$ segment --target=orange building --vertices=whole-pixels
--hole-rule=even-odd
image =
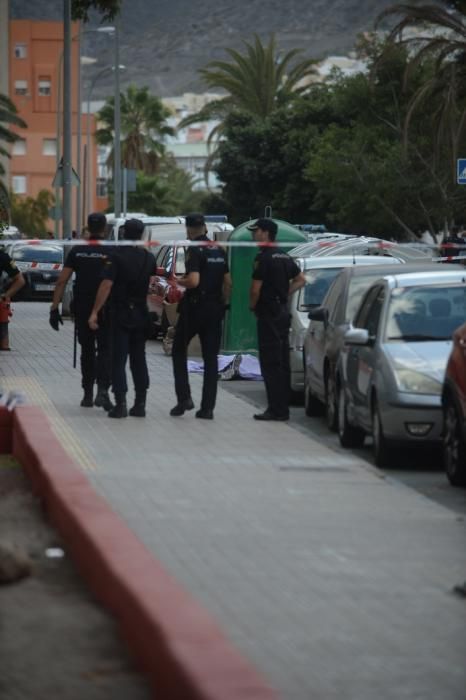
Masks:
[[[55,193],[52,184],[57,166],[57,157],[63,152],[62,137],[62,113],[63,91],[62,78],[63,26],[62,22],[21,20],[11,20],[9,24],[9,93],[21,116],[27,124],[27,129],[15,129],[22,138],[12,146],[10,166],[10,187],[15,194],[36,197],[40,190],[46,189]],[[77,169],[78,104],[77,100],[79,47],[77,38],[72,43],[72,166]],[[90,163],[91,167],[90,185],[91,201],[85,214],[92,210],[103,210],[109,205],[106,198],[96,196],[97,150],[94,138],[95,120],[91,114]],[[83,170],[83,153],[86,142],[87,114],[81,117],[81,170]],[[72,227],[76,228],[77,217],[76,188],[72,189]],[[79,23],[73,23],[72,36],[79,37]],[[84,192],[84,179],[81,173],[81,193]],[[49,225],[53,231],[54,222],[50,220]],[[57,133],[60,134],[57,153]]]

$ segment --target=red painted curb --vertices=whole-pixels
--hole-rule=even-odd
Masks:
[[[13,411],[13,454],[20,462],[31,480],[34,489],[43,500],[50,519],[61,533],[79,569],[100,601],[114,613],[121,625],[129,646],[147,674],[156,697],[173,700],[277,700],[278,696],[251,665],[226,639],[216,623],[200,605],[178,584],[96,492],[65,451],[51,430],[45,414],[37,407],[21,406]]]

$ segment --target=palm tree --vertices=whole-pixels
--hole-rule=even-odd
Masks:
[[[415,111],[427,107],[436,125],[435,152],[439,158],[443,147],[447,147],[451,154],[453,171],[465,133],[466,117],[466,0],[443,0],[443,5],[402,3],[390,7],[379,15],[378,22],[392,15],[397,17],[396,23],[389,33],[387,40],[387,47],[394,43],[406,45],[411,50],[411,58],[406,77],[422,62],[431,62],[433,67],[432,76],[421,85],[412,98],[407,114],[405,125],[405,143],[407,143],[410,122]],[[424,30],[422,34],[417,32],[403,37],[405,30],[414,28]]]
[[[13,125],[22,128],[26,128],[27,124],[18,116],[17,110],[14,104],[6,95],[0,94],[0,157],[5,157],[10,158],[9,150],[3,144],[12,144],[21,137],[9,129],[7,125]],[[0,160],[0,209],[9,210],[8,186],[3,180],[5,174],[5,169]]]
[[[200,71],[203,81],[209,89],[226,91],[225,97],[210,102],[197,113],[188,117],[181,122],[182,127],[199,121],[220,120],[220,124],[212,132],[209,140],[222,132],[224,119],[233,111],[242,111],[259,119],[264,119],[278,107],[284,105],[295,95],[304,92],[307,88],[307,79],[315,73],[314,60],[308,59],[299,62],[295,60],[300,50],[294,49],[281,56],[277,50],[275,36],[271,37],[268,45],[263,45],[259,37],[255,34],[253,43],[244,42],[247,51],[243,54],[233,49],[225,49],[232,61],[214,60]]]
[[[165,122],[171,114],[158,97],[150,95],[147,87],[139,88],[132,85],[127,88],[126,93],[121,93],[121,125],[122,141],[121,146],[122,162],[125,167],[135,169],[149,175],[157,172],[159,162],[165,151],[163,140],[165,136],[174,134],[173,129]],[[103,125],[96,131],[96,141],[102,145],[111,145],[114,140],[113,126],[114,122],[114,98],[109,98],[97,116],[97,120]],[[113,163],[113,148],[109,157],[109,164]]]

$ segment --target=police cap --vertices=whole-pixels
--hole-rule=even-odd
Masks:
[[[124,234],[126,239],[133,240],[139,240],[141,237],[144,229],[144,225],[142,221],[138,219],[132,218],[125,221],[124,226]]]
[[[269,232],[274,238],[276,235],[278,230],[278,226],[272,219],[266,218],[259,218],[253,223],[246,227],[248,230],[253,231],[260,229]]]
[[[187,227],[191,227],[195,228],[200,227],[205,225],[205,219],[203,215],[199,213],[194,213],[186,215],[185,220],[185,224]]]
[[[89,215],[87,221],[88,231],[89,229],[90,234],[97,234],[103,232],[107,222],[104,214],[100,212],[94,212]]]

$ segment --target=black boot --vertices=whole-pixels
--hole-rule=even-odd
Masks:
[[[114,405],[111,400],[107,389],[99,387],[93,404],[97,407],[101,407],[107,412],[113,409]]]
[[[93,385],[91,386],[84,387],[84,395],[80,403],[81,407],[92,407],[94,404],[94,395],[93,397],[94,392]]]
[[[126,394],[122,393],[115,393],[115,406],[108,412],[108,416],[112,418],[126,418],[128,414],[126,402]]]
[[[147,391],[142,392],[136,392],[134,405],[132,407],[129,411],[129,415],[135,417],[146,417],[145,405],[146,407],[146,397]]]

